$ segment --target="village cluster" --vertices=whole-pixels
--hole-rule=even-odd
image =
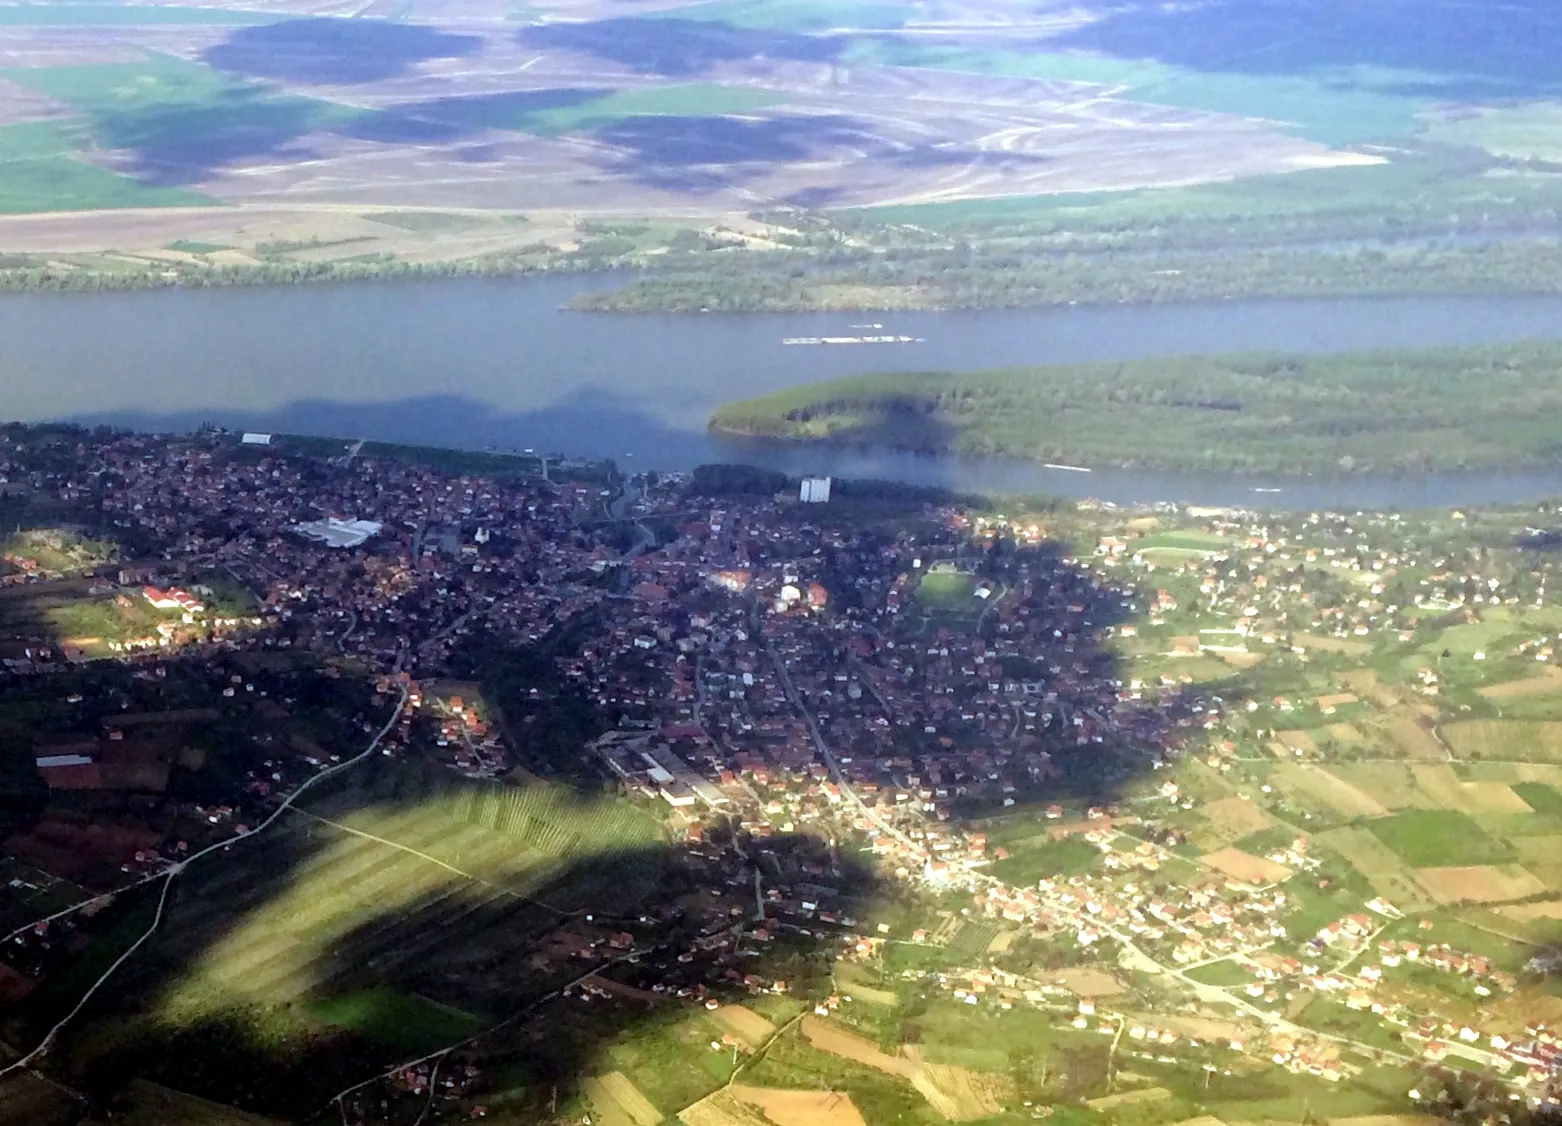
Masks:
[[[466,778],[522,784],[548,768],[528,755],[529,737],[461,657],[474,638],[542,653],[554,677],[521,699],[580,698],[607,722],[578,753],[678,834],[685,863],[712,881],[691,946],[657,941],[654,922],[601,934],[568,956],[588,966],[634,962],[579,982],[564,995],[583,1005],[675,996],[719,1008],[731,995],[796,993],[797,983],[745,969],[768,943],[803,938],[826,945],[845,963],[882,964],[892,944],[945,951],[940,969],[904,969],[898,979],[979,1010],[1040,1009],[1061,1029],[1110,1037],[1113,1054],[1221,1068],[1260,1061],[1335,1083],[1383,1061],[1469,1070],[1533,1106],[1553,1100],[1562,1078],[1561,1014],[1531,1011],[1546,944],[1521,968],[1444,937],[1453,863],[1351,871],[1329,836],[1430,806],[1419,799],[1340,812],[1333,757],[1372,767],[1389,739],[1419,786],[1441,778],[1473,817],[1498,786],[1539,817],[1499,775],[1454,776],[1454,755],[1431,708],[1543,696],[1561,627],[1517,615],[1546,608],[1549,564],[1528,566],[1456,513],[1437,534],[1396,516],[1090,508],[1011,518],[936,504],[897,520],[792,494],[717,495],[681,478],[527,480],[458,474],[405,459],[310,459],[209,434],[79,436],[69,455],[13,435],[0,443],[0,477],[9,491],[72,507],[128,545],[121,557],[74,556],[60,539],[46,567],[13,546],[4,581],[13,594],[160,615],[149,638],[85,638],[48,627],[75,614],[8,619],[7,674],[31,690],[101,654],[122,658],[147,690],[199,654],[212,702],[37,732],[34,765],[52,797],[68,804],[5,842],[13,874],[0,982],[17,998],[59,965],[90,909],[28,927],[26,911],[150,878],[215,840],[246,834],[304,780],[353,752],[309,733],[298,673],[275,661],[307,655],[332,682],[363,681],[341,734],[370,732],[396,698],[405,701],[382,753],[427,758]],[[204,802],[168,794],[170,775],[201,768],[197,730],[239,712],[258,745],[237,792]],[[930,905],[926,925],[898,929],[852,907],[840,857],[863,850],[876,877]],[[403,1093],[463,1098],[480,1087],[476,1057],[438,1072],[424,1063],[392,1078]],[[855,1008],[842,986],[821,990],[812,1019],[851,1026]],[[759,864],[744,850],[796,839],[819,841],[819,853]],[[1533,866],[1508,902],[1551,903],[1553,871]],[[1421,651],[1432,618],[1470,631],[1471,645]],[[732,1029],[715,1047],[752,1051],[766,1038]],[[1542,755],[1511,784],[1550,785]],[[1060,951],[1066,969],[1019,957],[1018,950]]]

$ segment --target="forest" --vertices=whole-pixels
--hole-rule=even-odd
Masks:
[[[1276,473],[1415,472],[1550,466],[1562,461],[1562,344],[1532,343],[1497,347],[1370,352],[1314,356],[1250,354],[1014,368],[958,373],[898,373],[850,377],[809,384],[721,407],[710,420],[713,430],[746,437],[884,447],[932,455],[1002,456],[1073,465]]]

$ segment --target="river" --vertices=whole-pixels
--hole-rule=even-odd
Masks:
[[[473,448],[525,448],[611,458],[627,469],[686,469],[706,461],[743,460],[798,472],[890,478],[992,492],[1042,492],[1123,502],[1162,500],[1314,508],[1480,504],[1562,494],[1562,469],[1500,473],[1260,479],[1228,475],[1106,470],[1077,474],[1014,461],[919,457],[888,452],[782,448],[744,444],[707,434],[706,421],[717,404],[798,383],[861,371],[928,370],[1246,350],[1311,351],[1491,343],[1530,338],[1562,338],[1562,296],[1243,301],[1182,305],[889,314],[607,315],[560,311],[575,292],[621,283],[613,277],[546,276],[300,287],[13,295],[0,298],[0,416],[22,420],[73,419],[172,431],[211,422],[257,430],[325,434]],[[864,334],[922,337],[915,345],[784,346],[783,338]]]

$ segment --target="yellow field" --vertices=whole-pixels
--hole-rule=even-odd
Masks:
[[[645,1097],[622,1072],[613,1072],[603,1076],[585,1079],[583,1085],[586,1096],[597,1116],[597,1121],[606,1126],[657,1126],[664,1117]]]
[[[1235,796],[1214,801],[1198,808],[1199,815],[1203,823],[1192,834],[1196,844],[1203,849],[1214,851],[1252,834],[1266,830],[1275,824],[1274,820],[1261,806],[1250,800]]]
[[[1315,755],[1317,751],[1316,745],[1309,734],[1301,729],[1277,732],[1277,739],[1292,752],[1301,752],[1307,755]]]
[[[1278,863],[1252,855],[1235,848],[1227,848],[1202,856],[1203,862],[1213,868],[1247,884],[1265,885],[1283,882],[1293,874],[1292,869]]]
[[[708,1014],[718,1025],[752,1050],[762,1047],[776,1031],[776,1026],[766,1018],[741,1005],[724,1005]]]
[[[1305,634],[1295,634],[1292,643],[1309,651],[1339,653],[1349,656],[1362,656],[1371,652],[1373,647],[1370,643],[1361,640]]]
[[[864,1126],[865,1121],[849,1095],[843,1092],[776,1089],[735,1085],[730,1091],[739,1101],[759,1108],[767,1120],[777,1126]]]
[[[1365,738],[1360,730],[1352,724],[1341,722],[1328,725],[1325,729],[1331,738],[1345,744],[1355,746],[1364,742]]]
[[[1109,971],[1089,966],[1084,966],[1061,970],[1051,977],[1052,981],[1062,985],[1080,997],[1091,998],[1116,995],[1125,991],[1122,985]]]
[[[1478,691],[1481,696],[1496,701],[1562,692],[1562,668],[1555,666],[1547,666],[1542,675],[1481,687]]]
[[[1370,830],[1358,827],[1333,829],[1318,835],[1317,840],[1352,864],[1372,886],[1373,890],[1403,911],[1414,912],[1429,910],[1437,904],[1418,883],[1413,872]]]
[[[1422,808],[1425,796],[1418,788],[1409,764],[1398,762],[1342,762],[1330,764],[1327,768],[1329,773],[1368,795],[1391,811],[1409,808]]]
[[[736,1093],[738,1088],[720,1090],[681,1111],[677,1118],[687,1126],[776,1126],[762,1110],[741,1100]]]
[[[1562,899],[1551,899],[1522,904],[1511,904],[1492,908],[1495,913],[1505,918],[1524,924],[1545,920],[1562,920]]]
[[[1509,720],[1475,720],[1450,724],[1443,728],[1443,735],[1458,758],[1478,758],[1492,760],[1521,760],[1544,763],[1562,763],[1562,722]]]
[[[971,1071],[961,1067],[921,1063],[912,1077],[912,1084],[941,1116],[951,1122],[967,1122],[990,1118],[1002,1113],[1005,1101],[1013,1098],[1013,1084],[1001,1077]]]
[[[1384,720],[1381,725],[1383,731],[1400,751],[1411,759],[1440,761],[1447,759],[1447,754],[1436,738],[1412,718],[1403,716]]]
[[[1158,1102],[1170,1099],[1172,1095],[1170,1091],[1162,1087],[1151,1087],[1087,1100],[1085,1105],[1096,1111],[1108,1111],[1121,1107]]]
[[[1440,904],[1465,902],[1486,903],[1510,901],[1546,892],[1546,886],[1530,872],[1516,865],[1429,868],[1415,869],[1415,876]]]
[[[1295,763],[1280,764],[1275,771],[1275,777],[1283,788],[1308,796],[1348,818],[1380,816],[1390,812],[1389,808],[1370,794],[1314,765]]]
[[[914,1065],[906,1059],[890,1056],[879,1049],[873,1042],[823,1018],[811,1015],[803,1018],[801,1024],[802,1032],[812,1047],[841,1057],[885,1073],[907,1079],[912,1077]]]

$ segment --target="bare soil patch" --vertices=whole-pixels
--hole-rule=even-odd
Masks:
[[[1233,796],[1209,803],[1199,808],[1199,813],[1205,824],[1196,831],[1197,843],[1213,851],[1249,835],[1267,830],[1275,824],[1274,819],[1257,803],[1237,796]]]
[[[1562,692],[1562,668],[1548,665],[1541,676],[1525,678],[1486,686],[1478,690],[1479,694],[1488,699],[1495,700],[1504,700]]]
[[[777,1126],[866,1126],[865,1121],[848,1093],[840,1092],[776,1089],[734,1085],[730,1090],[737,1100],[759,1108],[765,1117]]]
[[[1201,857],[1204,863],[1242,882],[1258,885],[1280,883],[1289,878],[1293,873],[1289,867],[1233,848],[1226,848]]]
[[[916,1068],[909,1061],[886,1054],[870,1041],[822,1018],[811,1015],[802,1019],[801,1028],[810,1045],[815,1048],[879,1071],[909,1080]]]
[[[631,1080],[621,1072],[614,1072],[598,1077],[587,1078],[583,1085],[588,1099],[604,1126],[657,1126],[664,1117],[635,1086]]]
[[[1427,868],[1416,869],[1416,877],[1440,903],[1446,904],[1466,901],[1484,903],[1514,900],[1546,892],[1546,885],[1531,873],[1516,865]]]
[[[772,1022],[752,1010],[740,1005],[724,1005],[709,1014],[716,1023],[752,1050],[762,1047],[776,1031],[776,1027]]]
[[[1053,979],[1080,997],[1091,998],[1117,995],[1123,993],[1123,986],[1113,975],[1102,969],[1087,966],[1067,969],[1057,974]]]

